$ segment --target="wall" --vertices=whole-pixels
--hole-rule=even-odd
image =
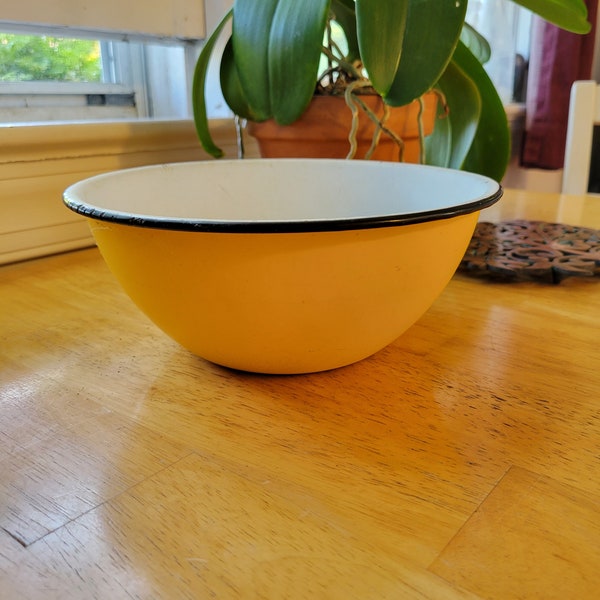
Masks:
[[[512,148],[511,159],[505,176],[502,182],[503,186],[510,188],[526,189],[534,191],[547,192],[560,192],[562,185],[562,170],[547,170],[526,168],[520,167],[520,151],[525,125],[525,107],[521,104],[510,104],[506,106],[507,116],[511,130],[512,142]]]
[[[152,164],[209,159],[200,147],[192,120],[173,121],[142,121],[75,124],[55,124],[39,126],[0,126],[0,135],[3,141],[0,151],[0,264],[93,245],[86,221],[63,206],[62,195],[65,188],[79,180],[107,171]],[[232,120],[217,120],[212,126],[216,142],[225,150],[227,158],[235,158],[237,154],[236,132]],[[252,144],[247,142],[247,155],[252,156],[257,154]]]

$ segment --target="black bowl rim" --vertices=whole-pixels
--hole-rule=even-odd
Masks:
[[[270,220],[248,221],[188,219],[124,213],[102,209],[74,199],[71,195],[71,191],[78,183],[67,188],[63,195],[63,202],[71,210],[90,219],[135,227],[177,231],[235,233],[305,233],[335,231],[344,231],[403,226],[448,219],[473,213],[495,204],[503,196],[503,189],[500,184],[489,178],[477,174],[497,187],[493,193],[478,198],[471,202],[425,211],[400,214],[390,214],[351,218],[292,220]],[[440,167],[427,167],[433,169],[444,169]]]

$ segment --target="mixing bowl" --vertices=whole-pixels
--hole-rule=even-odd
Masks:
[[[214,363],[241,370],[266,373],[303,373],[332,369],[363,359],[388,345],[421,317],[448,283],[466,250],[480,211],[500,199],[501,187],[490,179],[468,172],[399,163],[313,159],[261,159],[171,164],[116,171],[82,181],[66,189],[63,199],[69,208],[89,218],[92,231],[104,259],[128,295],[157,326],[190,351]]]

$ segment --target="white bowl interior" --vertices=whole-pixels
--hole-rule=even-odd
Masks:
[[[261,160],[214,161],[160,165],[119,171],[94,177],[71,186],[65,193],[65,202],[75,210],[82,207],[94,210],[102,218],[124,215],[173,221],[233,222],[297,222],[343,220],[429,212],[478,202],[498,193],[499,185],[489,178],[460,171],[400,163],[334,160],[289,159]]]

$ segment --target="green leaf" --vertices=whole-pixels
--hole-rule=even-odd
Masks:
[[[462,168],[466,170],[479,173],[500,181],[504,175],[510,158],[510,132],[504,107],[495,87],[481,64],[463,43],[459,43],[452,58],[456,64],[472,81],[477,87],[481,98],[482,108],[476,134]]]
[[[491,59],[491,48],[487,40],[475,29],[467,23],[465,22],[461,31],[460,39],[478,59],[480,63],[485,64]]]
[[[245,96],[254,113],[262,120],[270,118],[272,114],[270,105],[268,56],[269,48],[269,33],[279,0],[235,0],[233,8],[233,24],[232,37],[233,49],[239,77]]]
[[[354,0],[332,0],[331,8],[335,17],[335,21],[341,26],[345,34],[348,46],[348,53],[347,57],[348,61],[352,62],[360,58],[356,25],[356,16]]]
[[[449,168],[451,154],[452,152],[452,130],[451,123],[442,106],[438,103],[437,112],[437,116],[433,132],[425,138],[425,164]]]
[[[281,125],[290,124],[299,118],[310,102],[314,94],[326,22],[330,6],[330,0],[279,0],[271,25],[269,39],[268,66],[269,91],[273,118]],[[238,57],[236,48],[236,62]]]
[[[410,0],[401,59],[391,87],[384,95],[386,103],[395,106],[405,105],[417,98],[434,86],[448,64],[458,41],[466,12],[467,0]],[[390,28],[392,24],[386,24],[386,28]]]
[[[356,15],[358,40],[361,56],[371,82],[380,95],[385,96],[390,88],[397,71],[403,49],[403,43],[409,8],[410,0],[356,0]]]
[[[591,25],[587,19],[588,14],[587,7],[584,0],[512,0],[516,3],[528,9],[537,14],[546,20],[564,29],[575,33],[584,34],[588,33],[591,29]]]
[[[209,62],[220,34],[232,15],[231,9],[226,14],[216,28],[204,45],[196,64],[194,74],[192,85],[192,106],[196,130],[199,139],[205,151],[217,158],[223,156],[223,152],[214,142],[209,130],[205,96],[206,79]]]
[[[238,75],[233,53],[233,46],[231,37],[225,46],[221,60],[220,69],[220,82],[222,93],[227,104],[235,114],[243,118],[255,121],[259,120],[250,107],[244,92]]]
[[[450,108],[448,114],[437,119],[433,133],[425,139],[427,163],[447,167],[458,169],[462,168],[476,134],[482,110],[481,96],[475,84],[455,62],[451,62],[438,82],[437,87],[445,97],[446,101]],[[437,110],[443,112],[444,108],[440,103]]]

